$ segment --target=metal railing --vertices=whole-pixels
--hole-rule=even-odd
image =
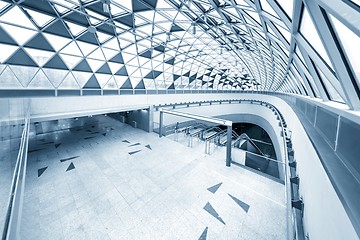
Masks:
[[[20,143],[20,146],[14,170],[8,202],[8,206],[3,229],[2,239],[5,240],[20,239],[20,230],[22,215],[24,194],[27,163],[28,143],[29,139],[30,119],[30,102],[29,100],[27,111],[25,117],[25,121]]]
[[[234,140],[233,147],[237,147],[240,148],[241,146],[240,147],[240,142],[241,140],[245,140],[251,143],[251,144],[262,156],[266,156],[265,155],[261,150],[254,142],[246,133],[242,133],[235,141]]]

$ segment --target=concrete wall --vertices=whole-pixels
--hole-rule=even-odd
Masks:
[[[152,116],[151,118],[152,112],[148,109],[142,109],[140,110],[127,111],[116,113],[110,113],[109,116],[118,120],[121,122],[126,123],[135,128],[138,128],[143,130],[147,132],[153,132],[152,125],[154,125],[149,123],[152,121]]]
[[[147,110],[139,110],[129,111],[126,118],[126,123],[134,127],[141,129],[145,131],[150,132],[150,125],[150,120],[149,115],[150,117],[149,109],[145,109]]]

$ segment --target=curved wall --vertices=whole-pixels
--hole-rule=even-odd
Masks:
[[[209,104],[199,106],[181,107],[177,107],[175,110],[179,112],[183,112],[200,115],[217,117],[223,119],[230,120],[234,122],[245,122],[255,124],[263,128],[269,135],[273,143],[278,160],[284,162],[284,150],[282,142],[281,133],[281,129],[278,124],[278,120],[272,111],[268,108],[257,104],[241,103],[223,104],[215,103],[211,105]],[[189,119],[172,115],[164,114],[164,125],[174,124],[178,122],[188,121]],[[159,124],[159,112],[155,110],[154,115],[154,122]],[[280,179],[284,181],[284,173],[283,169],[279,169]]]

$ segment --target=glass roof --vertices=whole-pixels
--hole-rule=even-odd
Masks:
[[[281,91],[300,94],[349,103],[346,87],[359,89],[359,68],[356,64],[360,60],[351,49],[351,41],[359,42],[360,29],[350,19],[358,19],[360,15],[354,4],[345,4],[347,8],[337,14],[325,14],[322,20],[316,17],[311,7],[301,1],[275,0],[104,0],[54,0],[40,1],[36,0],[16,1],[2,0],[0,6],[0,89],[136,89],[157,90],[161,89],[192,90],[201,89]],[[328,50],[331,44],[325,41],[337,42],[338,52],[346,58],[336,59],[337,54]],[[338,73],[338,64],[344,65],[349,71],[347,76]],[[326,40],[326,31],[320,31],[324,28],[330,32],[335,32],[330,40]],[[344,93],[341,97],[326,97],[335,92]],[[326,3],[326,9],[332,9],[331,3]],[[351,38],[343,38],[343,32],[347,33]],[[349,86],[346,82],[350,79],[353,85]],[[350,17],[344,18],[344,12]]]

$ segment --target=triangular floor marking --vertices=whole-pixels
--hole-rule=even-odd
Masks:
[[[136,143],[131,145],[127,146],[129,147],[136,146],[138,145],[142,145],[140,143]]]
[[[249,212],[248,211],[250,207],[250,206],[237,198],[229,194],[228,195],[242,208],[245,212]]]
[[[225,223],[219,215],[208,201],[206,205],[205,205],[203,209],[207,211],[209,213],[219,221],[225,225]]]
[[[73,156],[75,157],[64,158],[66,159],[61,159],[60,162],[63,162],[74,159],[81,157],[79,156]]]
[[[127,154],[132,155],[136,153],[141,151],[142,150],[138,150],[136,151],[130,152]]]
[[[45,171],[48,167],[43,167],[45,168],[38,169],[38,177],[40,177]]]
[[[75,169],[75,167],[73,163],[72,161],[66,170],[67,171],[69,171]]]
[[[55,148],[58,148],[61,144],[60,142],[59,144],[55,144]]]
[[[149,145],[145,145],[145,147],[151,150],[152,150],[151,146],[148,144]]]
[[[198,240],[206,240],[207,236],[208,227],[206,227],[202,233]]]
[[[214,194],[215,194],[215,193],[219,188],[222,184],[222,183],[223,182],[219,183],[211,187],[210,187],[206,189]]]

